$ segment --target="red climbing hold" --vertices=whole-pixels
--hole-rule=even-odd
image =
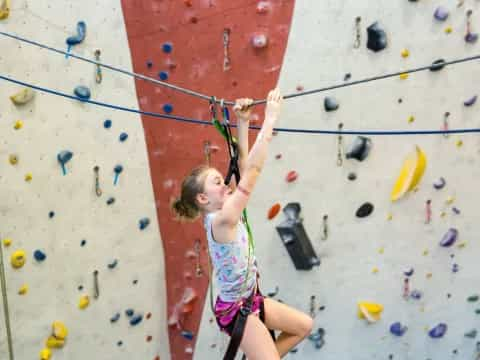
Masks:
[[[286,177],[286,181],[289,182],[294,182],[298,177],[298,173],[295,171],[293,170],[289,172]]]
[[[304,86],[300,85],[297,85],[296,88],[296,90],[300,92],[304,90]]]
[[[146,339],[147,342],[150,342],[152,340],[152,336],[150,335],[148,335]]]
[[[184,0],[184,4],[188,7],[192,7],[192,0]]]
[[[274,218],[279,212],[281,208],[281,205],[278,203],[277,203],[273,205],[268,212],[268,219],[270,220]]]

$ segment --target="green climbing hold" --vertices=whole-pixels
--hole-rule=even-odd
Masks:
[[[467,300],[469,302],[477,302],[479,299],[480,298],[479,295],[472,295],[468,297]]]

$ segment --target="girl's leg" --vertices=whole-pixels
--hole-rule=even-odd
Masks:
[[[279,360],[280,358],[279,354],[271,337],[270,334],[265,326],[257,316],[252,314],[248,316],[242,340],[240,346],[240,348],[246,356],[248,360]]]
[[[313,319],[309,316],[301,312],[286,305],[269,298],[264,298],[265,314],[265,324],[267,328],[281,331],[283,332],[279,335],[275,344],[281,357],[288,353],[293,347],[299,343],[310,334],[313,326]]]

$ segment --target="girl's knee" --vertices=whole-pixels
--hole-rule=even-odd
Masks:
[[[297,334],[303,338],[309,336],[312,331],[314,321],[311,317],[305,314],[304,314],[301,319],[300,323],[299,324],[299,334]]]

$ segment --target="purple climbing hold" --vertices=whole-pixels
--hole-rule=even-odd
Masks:
[[[464,38],[467,43],[476,43],[478,39],[478,34],[476,33],[472,33],[470,32],[466,34]]]
[[[449,14],[449,11],[444,7],[440,6],[435,10],[434,14],[434,18],[439,21],[444,21],[448,18]]]
[[[399,322],[394,322],[390,327],[390,331],[393,335],[400,336],[398,337],[403,336],[408,329],[408,327],[406,326],[401,326],[403,325]]]
[[[152,68],[153,64],[154,63],[150,60],[148,60],[146,64],[148,68]]]
[[[444,236],[440,242],[440,246],[444,247],[448,247],[452,246],[455,242],[457,238],[458,234],[458,230],[454,228],[450,228]]]
[[[429,331],[429,336],[432,338],[440,338],[444,336],[447,331],[447,324],[443,323],[440,323]]]
[[[422,295],[423,295],[421,291],[414,289],[416,290],[412,290],[410,294],[411,298],[416,299],[414,300],[418,300],[421,299]]]
[[[456,214],[458,214],[456,215],[460,214],[460,210],[458,208],[454,207],[452,207],[452,211]]]
[[[405,271],[404,272],[405,276],[408,276],[409,277],[413,275],[414,271],[414,269],[412,268],[410,268]]]
[[[476,95],[474,96],[473,96],[465,101],[464,102],[464,106],[468,107],[473,105],[473,103],[474,105],[477,99],[477,95]]]
[[[441,177],[433,183],[434,188],[438,190],[443,188],[445,186],[446,182],[444,178],[442,177]]]

